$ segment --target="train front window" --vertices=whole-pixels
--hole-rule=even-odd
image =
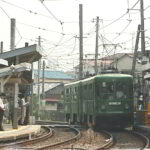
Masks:
[[[96,91],[97,95],[98,96],[101,98],[112,100],[113,100],[114,96],[115,87],[113,82],[104,82],[97,84],[96,88],[97,90],[96,89],[97,93]]]
[[[128,96],[129,90],[129,85],[128,87],[127,83],[117,83],[116,86],[116,98],[119,98],[117,99],[121,98],[125,98],[125,100]]]

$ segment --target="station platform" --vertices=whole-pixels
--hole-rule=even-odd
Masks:
[[[13,129],[11,124],[3,124],[3,127],[5,131],[0,131],[0,141],[17,140],[15,139],[29,137],[29,138],[33,135],[35,135],[39,133],[41,129],[41,126],[39,125],[30,125],[22,126],[18,125],[18,129]]]

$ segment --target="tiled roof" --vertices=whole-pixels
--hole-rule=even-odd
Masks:
[[[133,54],[131,53],[116,53],[116,54],[108,56],[106,56],[97,60],[97,64],[101,64],[102,63],[106,65],[110,65],[112,63],[117,59],[118,62],[118,58],[119,59],[127,55],[130,57],[133,57]],[[95,66],[95,59],[84,59],[83,62],[85,64],[87,64],[91,66]],[[78,65],[74,68],[79,68],[79,65]]]
[[[61,71],[55,71],[45,70],[45,75],[44,73],[45,78],[54,79],[61,79],[72,80],[75,78],[71,75],[69,75]],[[37,75],[38,75],[38,71],[36,70],[34,70],[34,74]],[[42,78],[42,71],[40,71],[40,78]]]

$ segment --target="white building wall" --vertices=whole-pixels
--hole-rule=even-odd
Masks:
[[[118,71],[131,71],[132,70],[132,66],[133,58],[127,55],[127,56],[122,57],[122,58],[117,61],[117,65],[115,61],[114,66],[117,66]],[[141,66],[143,66],[139,63],[136,63],[136,69],[134,70],[139,71],[141,71]]]

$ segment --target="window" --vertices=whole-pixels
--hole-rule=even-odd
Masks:
[[[130,88],[132,88],[128,83],[124,83],[120,82],[118,83],[116,83],[116,98],[130,98],[128,97],[133,95],[129,92],[133,90]]]
[[[87,85],[84,85],[84,90],[87,90]]]
[[[77,87],[74,88],[75,93],[77,93]]]
[[[89,84],[89,88],[91,91],[92,87],[92,84]]]
[[[103,82],[101,83],[97,83],[96,86],[96,95],[102,98],[112,100],[114,99],[115,86],[114,82]]]
[[[69,89],[67,87],[66,92],[66,94],[69,94]]]

